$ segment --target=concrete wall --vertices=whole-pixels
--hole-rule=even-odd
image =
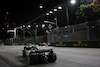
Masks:
[[[96,20],[98,21],[87,22],[75,25],[67,26],[66,28],[64,27],[58,29],[58,35],[57,37],[57,33],[56,29],[53,29],[51,33],[51,31],[49,31],[50,33],[48,37],[49,39],[48,38],[49,42],[62,42],[75,41],[95,41],[100,40],[100,20]],[[52,36],[51,34],[52,32]]]

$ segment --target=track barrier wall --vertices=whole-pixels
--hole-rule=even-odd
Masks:
[[[10,44],[0,44],[0,46],[5,45],[17,45],[15,46],[20,45],[26,45],[31,44],[29,43],[14,43]],[[31,43],[32,45],[39,44],[37,43]]]
[[[52,43],[48,46],[62,47],[87,47],[100,48],[100,41],[77,41],[73,42],[50,42]],[[11,44],[6,44],[4,45],[17,45],[15,46],[20,45],[28,45],[29,43],[15,43]],[[31,43],[31,44],[36,45],[34,44],[40,44],[38,43]],[[5,44],[2,44],[1,44],[0,45],[1,46]]]
[[[76,42],[54,42],[50,43],[54,46],[59,47],[95,47],[100,48],[100,41],[80,41]]]

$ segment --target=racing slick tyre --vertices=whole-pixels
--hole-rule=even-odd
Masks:
[[[36,64],[36,58],[33,54],[32,56],[28,56],[28,65]]]
[[[23,57],[27,56],[26,55],[24,49],[23,52]]]
[[[45,61],[44,56],[40,55],[39,57],[38,55],[38,62],[40,63],[44,63]]]
[[[23,48],[26,49],[26,47]]]
[[[55,62],[57,58],[56,54],[53,52],[54,53],[49,53],[48,57],[48,61],[51,62]]]

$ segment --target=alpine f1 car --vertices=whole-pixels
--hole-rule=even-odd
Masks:
[[[32,50],[29,54],[28,59],[28,63],[29,65],[38,63],[49,62],[55,62],[57,58],[56,54],[54,53],[52,49],[44,49],[40,50],[36,49],[34,50]]]
[[[48,46],[47,43],[43,42],[44,43],[39,43],[39,46]]]
[[[24,58],[26,56],[28,59],[28,63],[29,65],[38,63],[49,62],[55,62],[57,58],[57,57],[53,50],[51,49],[41,49],[37,47],[35,46],[37,45],[25,45],[24,47],[23,54]]]

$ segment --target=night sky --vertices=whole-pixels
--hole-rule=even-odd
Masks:
[[[19,24],[24,23],[26,23],[36,17],[40,15],[45,12],[51,8],[52,8],[62,2],[64,1],[62,0],[63,1],[53,0],[14,0],[10,1],[8,0],[4,0],[0,2],[0,14],[4,13],[5,11],[5,14],[7,10],[9,13],[10,18],[15,22]],[[41,10],[39,7],[39,5],[43,5],[44,8]]]
[[[0,3],[0,39],[2,39],[6,38],[7,33],[5,33],[6,31],[1,28],[5,27],[3,26],[5,21],[4,22],[4,18],[6,14],[6,12],[9,12],[10,23],[16,23],[16,26],[21,26],[19,25],[24,24],[39,16],[44,13],[46,13],[46,11],[48,11],[53,8],[64,2],[70,1],[68,0],[1,0]],[[77,2],[84,1],[85,2],[86,1],[86,3],[91,3],[93,0],[77,0]],[[73,19],[73,17],[75,21],[75,16],[73,14],[75,13],[72,12],[72,19],[71,17],[72,22],[74,22]],[[43,7],[43,9],[40,9],[39,6],[42,5]],[[70,10],[73,11],[74,11],[74,7],[72,5],[73,8]],[[79,5],[78,3],[77,5]]]
[[[9,12],[10,23],[16,23],[16,26],[21,26],[19,25],[24,24],[35,18],[44,13],[50,9],[54,7],[63,2],[65,1],[63,0],[1,0],[0,3],[0,39],[4,38],[2,39],[6,38],[6,35],[8,35],[4,32],[7,32],[1,28],[4,28],[4,25],[3,27],[5,20],[4,22],[4,18],[6,14],[6,12]],[[39,6],[42,5],[43,7],[43,9],[40,9]]]

